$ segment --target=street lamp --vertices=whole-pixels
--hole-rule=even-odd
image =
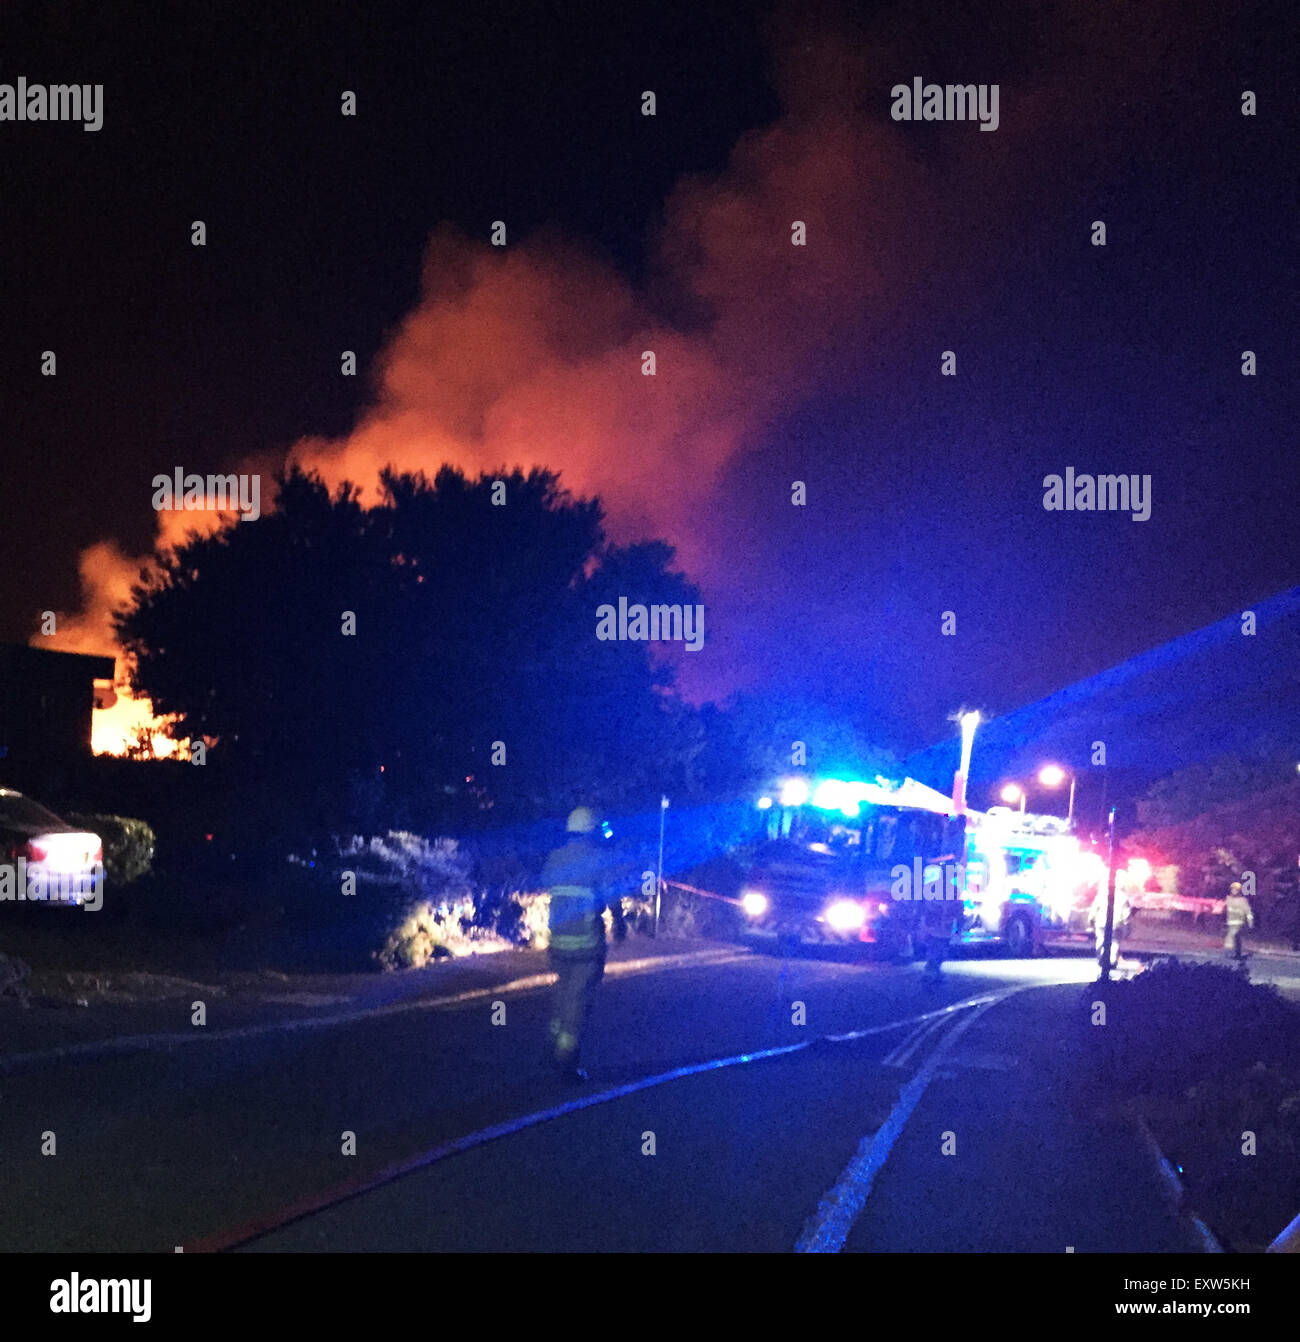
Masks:
[[[1039,774],[1039,781],[1048,787],[1055,787],[1060,785],[1064,780],[1068,776],[1070,780],[1070,788],[1068,808],[1067,825],[1072,824],[1075,798],[1076,776],[1066,774],[1065,770],[1058,765],[1052,764],[1043,767]]]
[[[1023,814],[1025,810],[1026,795],[1023,789],[1013,783],[1009,783],[1001,789],[1001,799],[1009,804],[1015,804],[1018,800],[1020,812]]]

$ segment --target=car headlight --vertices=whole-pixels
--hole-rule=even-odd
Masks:
[[[766,911],[769,905],[769,901],[766,895],[756,890],[746,890],[741,897],[741,902],[744,912],[751,918],[761,917]]]
[[[861,904],[845,899],[831,903],[826,912],[827,922],[837,930],[850,930],[861,927],[865,921],[866,913]]]

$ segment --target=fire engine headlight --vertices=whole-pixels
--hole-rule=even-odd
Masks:
[[[865,921],[865,910],[861,905],[853,901],[845,899],[831,903],[826,912],[827,922],[837,930],[845,931],[861,927]]]
[[[748,917],[755,918],[761,917],[767,910],[769,903],[767,896],[757,890],[746,890],[741,897],[742,908]]]

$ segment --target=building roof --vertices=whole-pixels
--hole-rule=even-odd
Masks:
[[[115,672],[115,659],[110,656],[98,656],[35,648],[20,644],[0,643],[0,674],[22,674],[38,676],[52,672],[60,674],[79,674],[87,679],[113,679]]]

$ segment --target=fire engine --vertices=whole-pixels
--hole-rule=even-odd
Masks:
[[[878,776],[875,780],[790,778],[758,803],[764,816],[764,831],[740,897],[749,936],[781,943],[860,945],[873,948],[891,959],[910,960],[920,949],[925,894],[962,901],[966,880],[960,869],[966,849],[966,818],[945,795],[910,778],[898,783]]]
[[[984,813],[970,814],[968,870],[976,877],[968,886],[961,940],[964,945],[999,944],[1015,957],[1034,955],[1048,942],[1095,940],[1096,918],[1105,916],[1106,863],[1102,856],[1070,833],[1068,823],[1058,817],[1019,813],[998,806]],[[1126,933],[1130,911],[1125,881],[1117,884],[1115,925],[1120,938]]]
[[[909,778],[898,782],[879,777],[875,780],[790,778],[759,801],[764,830],[740,898],[749,937],[780,943],[859,945],[901,962],[920,954],[925,907],[934,899],[954,900],[953,933],[960,945],[999,945],[1016,957],[1036,954],[1047,942],[1093,940],[1098,917],[1104,917],[1107,870],[1104,859],[1071,832],[1067,821],[1052,816],[1028,815],[997,806],[984,813],[960,806],[945,794]],[[1128,886],[1142,882],[1136,863],[1117,882],[1115,922],[1118,938],[1125,935],[1131,908]]]

